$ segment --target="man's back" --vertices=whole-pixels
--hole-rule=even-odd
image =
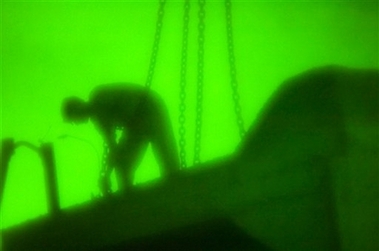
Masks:
[[[106,121],[113,124],[117,126],[123,126],[131,121],[134,117],[138,106],[139,106],[143,99],[148,97],[148,91],[142,86],[119,83],[115,84],[109,84],[97,86],[90,94],[89,102],[93,116],[93,120],[99,120],[102,122]]]

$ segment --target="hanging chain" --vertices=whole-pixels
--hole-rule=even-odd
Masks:
[[[152,79],[154,74],[156,62],[159,46],[159,44],[161,36],[162,25],[164,14],[164,9],[166,2],[166,0],[160,0],[159,3],[158,15],[156,24],[156,28],[154,40],[150,62],[147,78],[146,83],[146,87],[149,88],[151,87]]]
[[[186,151],[185,146],[186,148],[185,133],[186,135],[185,126],[185,113],[186,107],[185,103],[186,95],[186,80],[187,70],[188,44],[189,22],[190,0],[186,0],[184,4],[183,30],[182,47],[181,69],[180,76],[180,93],[179,116],[179,150],[180,162],[181,168],[187,168],[186,159]]]
[[[204,64],[204,33],[205,25],[204,21],[205,15],[205,0],[199,0],[199,10],[198,17],[199,15],[198,32],[198,67],[197,86],[196,109],[195,139],[194,162],[195,165],[200,163],[201,137],[202,122],[203,102],[203,86]]]
[[[108,196],[111,192],[110,176],[111,168],[108,163],[109,149],[108,145],[104,142],[103,145],[103,156],[102,163],[99,180],[99,188],[102,196]]]
[[[232,13],[231,6],[231,0],[225,0],[226,14],[227,37],[228,49],[230,69],[231,81],[232,92],[232,96],[234,104],[234,108],[236,116],[240,137],[243,138],[245,134],[244,121],[241,113],[240,98],[238,90],[238,85],[236,69],[235,62],[234,48],[233,39]]]
[[[164,14],[164,8],[167,0],[159,0],[159,4],[158,15],[156,25],[154,40],[150,62],[146,83],[145,84],[148,89],[151,87],[152,79],[154,74],[159,46],[161,35],[162,26]],[[111,191],[110,184],[110,177],[109,177],[111,169],[108,162],[108,157],[110,153],[109,147],[104,141],[104,150],[103,154],[102,167],[100,173],[100,177],[99,184],[102,195],[104,196],[108,195]]]

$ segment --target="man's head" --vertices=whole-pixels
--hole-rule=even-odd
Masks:
[[[82,99],[72,96],[74,97],[69,97],[63,100],[62,109],[62,115],[65,121],[68,122],[72,122],[76,124],[86,123],[88,120],[90,115],[89,112],[89,107],[87,103]]]

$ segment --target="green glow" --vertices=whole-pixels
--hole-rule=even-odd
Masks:
[[[17,140],[25,140],[38,144],[39,140],[54,140],[57,136],[66,133],[88,140],[92,144],[69,137],[55,142],[61,204],[65,207],[86,201],[97,192],[97,179],[103,142],[91,124],[75,127],[61,124],[60,101],[68,95],[77,95],[86,98],[93,87],[99,84],[122,81],[143,84],[146,77],[154,35],[157,4],[149,1],[107,2],[32,2],[2,1],[2,137],[13,137]],[[378,67],[378,5],[375,1],[362,3],[329,2],[258,2],[236,1],[233,6],[233,14],[236,61],[240,86],[242,112],[247,126],[253,122],[257,113],[269,96],[284,79],[316,65],[339,64],[357,67]],[[202,152],[203,161],[232,153],[239,140],[234,114],[229,81],[224,11],[222,2],[214,1],[206,4],[205,53],[204,118]],[[40,159],[27,149],[19,149],[12,160],[1,210],[1,228],[6,227],[46,213],[46,203],[42,170]],[[166,7],[161,42],[153,87],[165,99],[176,131],[178,127],[179,81],[182,17],[182,2],[170,1]],[[195,107],[197,44],[197,7],[195,3],[191,9],[188,68],[187,143],[188,162],[192,163]],[[135,177],[135,183],[141,183],[159,176],[158,168],[150,149]]]

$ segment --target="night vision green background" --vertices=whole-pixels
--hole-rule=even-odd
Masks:
[[[24,140],[37,144],[41,141],[54,141],[56,155],[60,200],[63,207],[79,204],[98,194],[97,183],[102,152],[102,141],[92,125],[75,126],[63,124],[60,112],[61,101],[65,96],[74,95],[86,98],[93,87],[99,84],[121,82],[144,84],[147,74],[155,30],[158,1],[128,1],[110,2],[72,1],[2,1],[2,81],[1,86],[2,138],[13,137],[18,141]],[[314,66],[336,64],[358,67],[378,67],[378,1],[365,2],[323,1],[233,1],[233,16],[234,44],[243,118],[247,127],[251,125],[265,101],[284,79]],[[220,0],[206,3],[205,30],[205,61],[203,131],[201,156],[204,161],[231,154],[239,142],[229,79],[224,5]],[[43,172],[40,158],[28,149],[20,148],[12,158],[1,210],[1,228],[19,223],[47,212]],[[183,8],[183,1],[168,1],[166,6],[160,47],[152,88],[162,96],[167,104],[175,131],[178,132],[180,70]],[[197,58],[197,4],[191,6],[190,20],[186,127],[187,161],[192,164],[194,141],[194,128]],[[157,166],[150,149],[135,177],[136,183],[141,183],[159,176]],[[75,137],[58,139],[64,133]]]

